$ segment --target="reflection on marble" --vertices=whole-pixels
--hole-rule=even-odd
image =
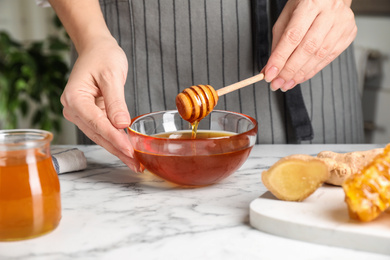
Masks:
[[[76,146],[85,153],[88,160],[88,168],[83,171],[60,175],[63,211],[63,217],[58,228],[51,233],[35,239],[18,242],[0,243],[0,259],[152,259],[277,259],[281,258],[292,259],[296,258],[303,259],[389,259],[389,256],[320,245],[287,239],[263,233],[249,226],[249,203],[267,191],[260,180],[261,173],[280,158],[287,155],[296,153],[315,154],[323,150],[330,150],[344,152],[382,147],[384,145],[257,145],[252,151],[250,158],[238,171],[220,183],[211,186],[199,188],[183,188],[168,183],[149,173],[138,174],[131,171],[115,157],[97,146]]]

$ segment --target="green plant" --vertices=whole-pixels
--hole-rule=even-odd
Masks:
[[[15,41],[5,32],[0,32],[0,128],[12,129],[13,128],[18,128],[18,118],[21,117],[25,120],[29,118],[31,126],[46,130],[60,132],[61,130],[62,106],[60,102],[60,98],[63,88],[66,84],[69,70],[69,66],[64,58],[64,51],[69,50],[69,37],[51,36],[44,40],[40,41],[35,41],[25,44]],[[59,20],[55,16],[54,23],[56,27],[63,29]]]

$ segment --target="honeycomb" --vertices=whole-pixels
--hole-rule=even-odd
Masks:
[[[365,167],[357,174],[351,176],[342,184],[345,194],[345,200],[348,206],[349,214],[351,218],[366,222],[375,219],[385,210],[390,207],[390,143],[385,148],[383,153],[374,158],[375,159]]]

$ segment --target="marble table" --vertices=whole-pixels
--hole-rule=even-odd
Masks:
[[[323,150],[345,152],[381,147],[385,145],[259,145],[254,147],[250,157],[244,165],[230,177],[215,185],[201,188],[187,189],[172,185],[148,173],[136,174],[123,165],[119,160],[98,146],[78,146],[85,154],[88,160],[88,169],[60,175],[63,215],[60,225],[55,231],[41,237],[25,241],[0,243],[0,259],[85,259],[245,259],[371,259],[390,259],[390,256],[310,243],[279,237],[258,231],[249,225],[249,203],[267,191],[260,180],[261,173],[280,158],[287,155],[296,153],[315,154]]]

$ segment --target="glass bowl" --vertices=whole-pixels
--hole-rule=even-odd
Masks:
[[[257,129],[258,125],[256,120],[249,116],[242,114],[228,111],[214,110],[205,118],[200,121],[196,139],[191,139],[191,124],[181,118],[177,110],[150,113],[139,116],[133,119],[128,129],[129,138],[134,148],[136,158],[150,172],[172,183],[185,186],[203,186],[216,183],[229,176],[237,170],[247,159],[256,140]]]

